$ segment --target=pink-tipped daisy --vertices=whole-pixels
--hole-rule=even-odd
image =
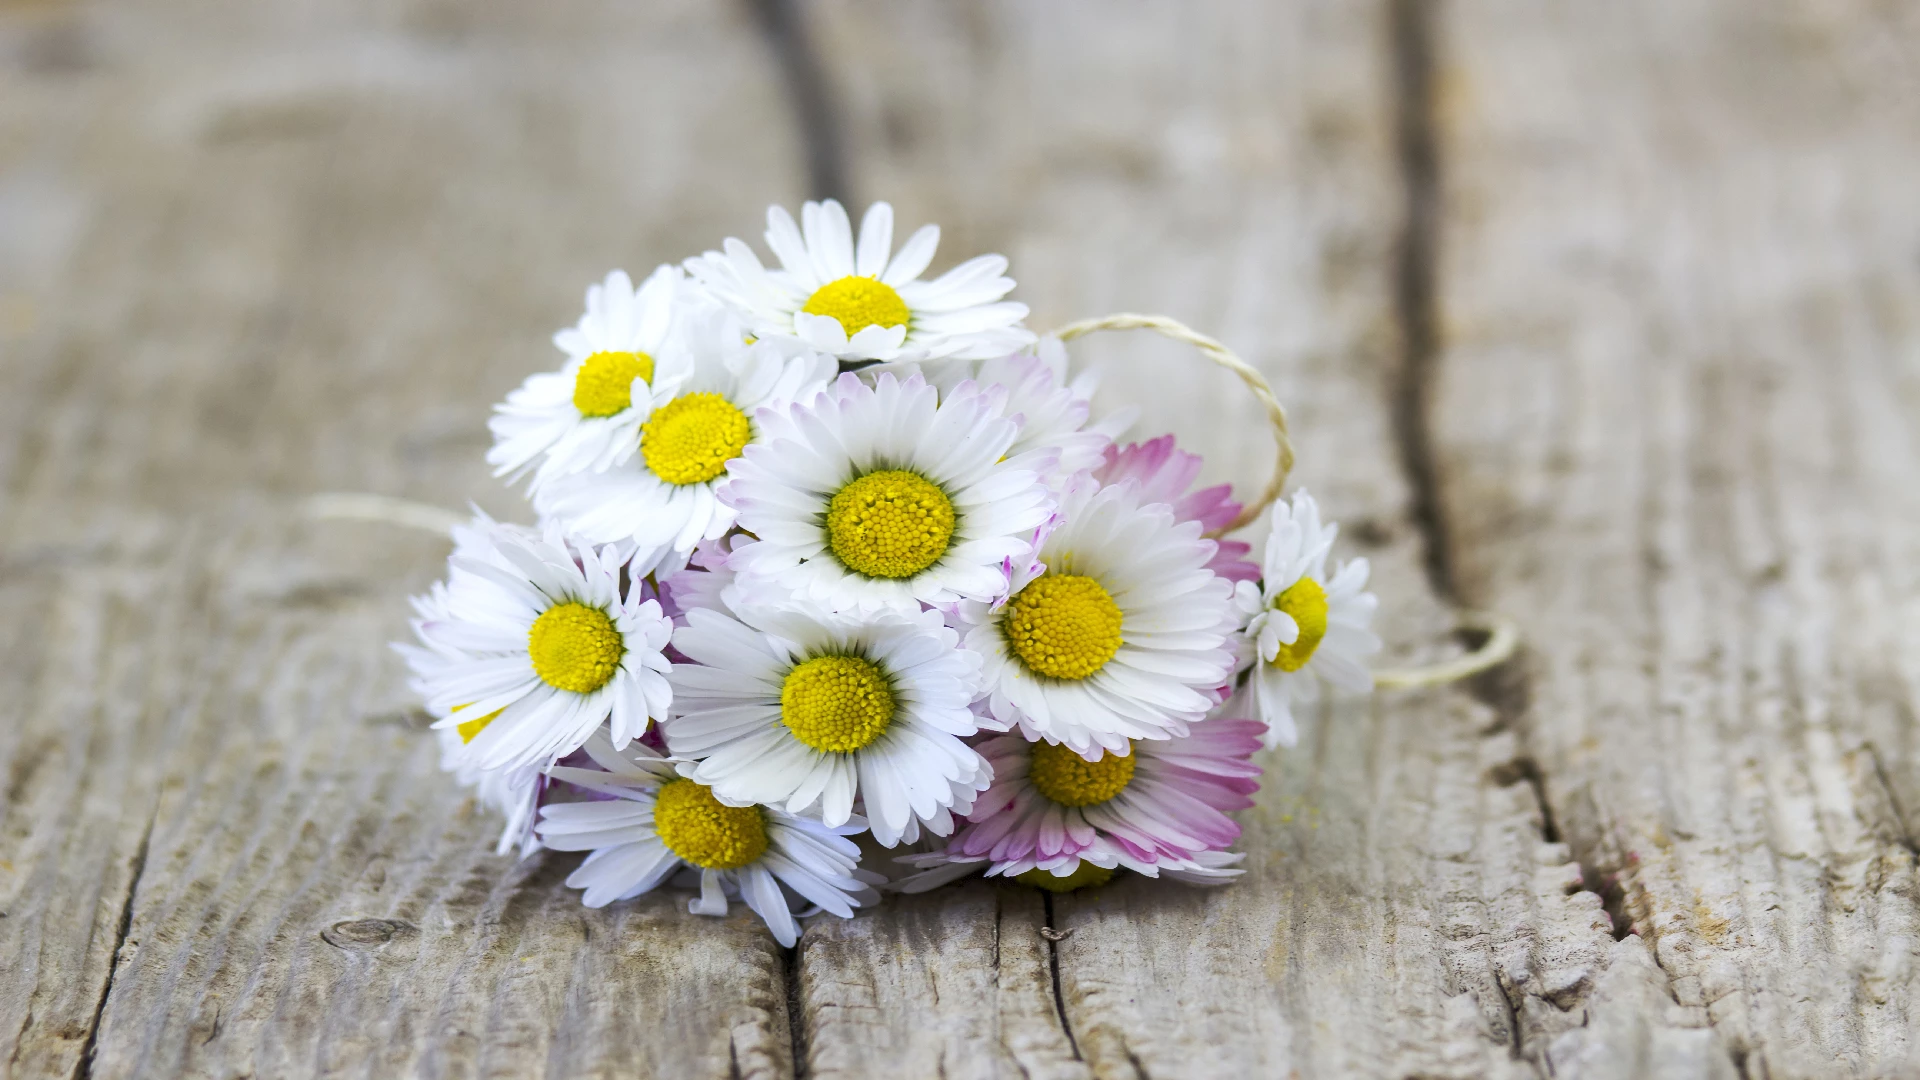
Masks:
[[[1174,437],[1169,434],[1141,443],[1106,446],[1102,461],[1094,469],[1094,475],[1101,484],[1137,484],[1141,502],[1170,504],[1178,521],[1197,521],[1209,534],[1233,524],[1243,505],[1232,498],[1231,485],[1223,484],[1190,492],[1204,462],[1201,456],[1176,449]],[[1252,546],[1242,541],[1221,539],[1209,566],[1216,574],[1233,581],[1256,581],[1260,576],[1260,567],[1245,558]]]
[[[1200,523],[1177,521],[1167,504],[1143,504],[1132,484],[1099,488],[1085,477],[1060,503],[1057,525],[1046,535],[1034,561],[1015,564],[1008,599],[1000,604],[963,603],[954,608],[954,619],[965,628],[965,645],[985,657],[986,710],[1002,728],[1018,725],[1028,738],[1061,743],[1084,755],[1098,747],[1124,754],[1129,741],[1180,736],[1219,702],[1218,690],[1229,682],[1235,659],[1228,642],[1235,625],[1231,583],[1207,569],[1217,545],[1201,537]]]
[[[1008,459],[1037,471],[1053,490],[1062,490],[1073,475],[1101,467],[1116,434],[1129,424],[1132,410],[1096,422],[1091,420],[1091,400],[1099,379],[1092,370],[1069,379],[1066,350],[1056,337],[1041,338],[1032,351],[972,363],[956,362],[926,365],[928,377],[945,393],[966,380],[1004,390],[1007,412],[1019,425],[1017,436],[1007,452]]]
[[[980,749],[994,769],[994,783],[978,798],[968,824],[939,852],[902,860],[937,873],[931,884],[961,872],[941,868],[985,864],[986,872],[1053,888],[1101,883],[1117,867],[1151,876],[1170,871],[1223,879],[1221,853],[1240,836],[1240,828],[1225,813],[1251,806],[1261,768],[1249,759],[1262,746],[1260,723],[1242,719],[1213,719],[1193,726],[1188,735],[1168,741],[1135,741],[1127,755],[1105,753],[1091,761],[1062,746],[1006,735],[987,740]],[[1087,879],[1066,883],[1076,872]]]

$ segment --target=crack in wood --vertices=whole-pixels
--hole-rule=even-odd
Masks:
[[[1411,493],[1410,517],[1421,536],[1424,568],[1435,596],[1458,604],[1460,591],[1447,523],[1441,511],[1436,441],[1429,419],[1440,358],[1438,276],[1444,206],[1436,76],[1442,7],[1433,0],[1392,0],[1388,11],[1396,144],[1403,200],[1403,220],[1395,251],[1393,298],[1402,347],[1397,375],[1389,390],[1388,410],[1399,459]],[[1512,732],[1525,743],[1524,719],[1530,704],[1530,684],[1524,662],[1508,664],[1468,682],[1463,689],[1494,712],[1494,722],[1482,735],[1490,738]],[[1538,812],[1538,833],[1545,844],[1565,842],[1540,761],[1524,752],[1494,768],[1489,778],[1498,785],[1526,784]],[[1543,1055],[1529,1056],[1524,1021],[1526,991],[1496,970],[1494,980],[1506,1015],[1511,1056],[1542,1077],[1551,1070]],[[1631,930],[1617,876],[1601,874],[1590,858],[1576,854],[1585,887],[1594,889],[1610,919],[1616,941]],[[1598,883],[1611,883],[1611,889],[1593,888]]]
[[[1396,247],[1394,300],[1402,347],[1397,382],[1392,388],[1389,412],[1398,452],[1412,493],[1410,515],[1422,537],[1424,563],[1433,591],[1444,600],[1456,596],[1447,537],[1440,518],[1432,433],[1426,418],[1438,348],[1435,282],[1440,228],[1440,164],[1437,146],[1434,83],[1435,4],[1430,0],[1393,0],[1389,15],[1394,93],[1396,143],[1404,200],[1403,223]]]
[[[76,1075],[77,1080],[90,1080],[96,1054],[99,1031],[104,1019],[104,1012],[112,992],[120,965],[120,957],[130,934],[135,900],[140,882],[145,870],[153,827],[160,810],[157,803],[152,809],[131,863],[127,888],[122,904],[113,947],[109,954],[109,969],[89,1024]]]
[[[787,1014],[792,1060],[792,1074],[795,1080],[803,1080],[808,1075],[807,1038],[805,1027],[805,1011],[800,969],[803,961],[805,939],[804,934],[794,947],[782,950],[782,970],[785,990],[784,997]]]
[[[1074,1061],[1084,1060],[1065,1007],[1060,970],[1059,939],[1052,938],[1043,933],[1042,937],[1046,944],[1052,993],[1056,1014],[1069,1045]],[[1043,925],[1050,928],[1056,921],[1054,895],[1049,891],[1043,895]]]
[[[797,0],[748,0],[749,6],[778,61],[793,107],[805,158],[810,197],[835,199],[851,204],[847,158],[841,133],[843,127],[836,97],[824,72]]]

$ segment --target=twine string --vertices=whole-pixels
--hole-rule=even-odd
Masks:
[[[1055,331],[1054,336],[1065,342],[1100,331],[1147,329],[1166,337],[1192,346],[1217,365],[1235,374],[1247,387],[1265,411],[1273,431],[1276,447],[1274,472],[1258,499],[1245,505],[1232,523],[1207,535],[1213,539],[1237,530],[1257,520],[1281,495],[1295,462],[1285,409],[1278,401],[1264,375],[1219,341],[1166,316],[1129,313],[1117,313],[1073,322]]]
[[[1259,497],[1246,505],[1232,523],[1207,535],[1214,539],[1255,522],[1281,496],[1296,460],[1285,411],[1264,375],[1219,341],[1167,316],[1132,313],[1118,313],[1071,322],[1053,333],[1064,343],[1096,332],[1144,329],[1192,346],[1213,363],[1237,375],[1266,412],[1275,439],[1276,453],[1273,474]],[[1512,657],[1520,641],[1518,626],[1512,620],[1495,613],[1469,611],[1458,614],[1459,628],[1484,631],[1488,636],[1479,647],[1459,657],[1419,667],[1375,671],[1375,687],[1385,689],[1404,689],[1441,685],[1466,679],[1495,667]]]
[[[1459,657],[1419,667],[1375,670],[1372,675],[1377,689],[1413,689],[1447,684],[1467,679],[1498,666],[1514,656],[1520,642],[1519,628],[1514,621],[1495,612],[1461,611],[1456,618],[1458,629],[1485,631],[1487,638],[1478,647]]]
[[[323,493],[308,497],[305,506],[308,516],[319,519],[368,521],[408,527],[447,537],[454,527],[465,524],[468,519],[453,511],[442,507],[412,500],[366,493]]]

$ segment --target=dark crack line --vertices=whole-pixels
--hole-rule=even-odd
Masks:
[[[798,0],[747,0],[750,7],[779,64],[795,114],[805,158],[810,197],[835,199],[851,204],[847,159],[843,143],[841,118],[833,90],[825,76],[807,26],[805,15]]]
[[[1060,970],[1059,943],[1041,935],[1047,949],[1052,992],[1057,1016],[1063,1032],[1068,1040],[1073,1059],[1077,1061],[1084,1060],[1080,1051],[1065,1007]],[[1055,925],[1054,895],[1047,891],[1043,896],[1043,926],[1050,927]]]
[[[128,884],[122,906],[113,947],[109,955],[109,970],[90,1022],[80,1059],[76,1080],[90,1080],[96,1055],[99,1032],[104,1019],[104,1013],[117,978],[121,953],[130,934],[137,891],[146,865],[152,832],[159,809],[156,805],[145,827],[131,864]]]
[[[1403,223],[1397,246],[1394,274],[1394,300],[1402,337],[1402,355],[1397,380],[1391,392],[1390,412],[1399,456],[1411,489],[1410,513],[1423,538],[1424,562],[1432,589],[1443,599],[1453,600],[1455,592],[1448,540],[1441,522],[1431,432],[1427,419],[1438,349],[1435,277],[1437,273],[1441,206],[1434,94],[1434,0],[1394,0],[1389,13],[1394,74],[1396,143],[1403,188]]]
[[[1920,855],[1920,844],[1916,844],[1905,810],[1896,792],[1889,774],[1876,744],[1867,741],[1863,746],[1874,768],[1876,776],[1894,819],[1898,835],[1894,838],[1894,842],[1913,854]]]
[[[804,936],[795,946],[782,951],[782,964],[794,1080],[804,1080],[810,1071],[807,1053],[808,1045],[801,975],[804,947]]]
[[[1392,0],[1389,11],[1396,149],[1402,186],[1403,220],[1395,251],[1393,298],[1401,339],[1400,364],[1388,391],[1388,407],[1399,459],[1410,490],[1409,514],[1422,539],[1423,563],[1430,589],[1442,602],[1457,602],[1459,594],[1449,533],[1441,510],[1434,435],[1429,422],[1440,350],[1437,288],[1443,206],[1435,80],[1439,0]],[[1468,684],[1468,691],[1493,709],[1498,722],[1489,735],[1512,728],[1525,703],[1524,675],[1497,672]],[[1542,840],[1555,841],[1560,833],[1536,762],[1524,756],[1494,772],[1496,784],[1526,782],[1538,806]],[[1496,972],[1492,975],[1508,1020],[1509,1054],[1543,1076],[1545,1066],[1527,1058],[1519,993]]]

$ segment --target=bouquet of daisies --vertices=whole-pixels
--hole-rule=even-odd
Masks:
[[[1264,558],[1218,534],[1248,517],[1226,486],[1193,490],[1201,462],[1167,436],[1121,446],[1125,421],[1091,414],[1092,375],[1070,376],[1063,343],[1028,331],[1002,256],[978,256],[928,281],[939,230],[923,226],[895,251],[891,207],[875,203],[855,233],[842,206],[830,200],[767,214],[774,270],[740,239],[639,282],[618,271],[587,290],[584,316],[553,338],[566,362],[513,390],[491,419],[497,475],[524,482],[539,524],[527,527],[476,517],[456,530],[446,579],[414,602],[416,643],[400,645],[444,748],[444,765],[507,819],[500,850],[587,852],[568,880],[595,907],[664,887],[693,888],[692,912],[721,915],[738,899],[790,946],[813,911],[849,916],[890,879],[861,864],[860,833],[904,868],[892,887],[915,892],[977,872],[1060,891],[1105,883],[1118,871],[1213,885],[1239,875],[1231,811],[1252,805],[1259,748],[1293,743],[1296,714],[1332,687],[1368,691],[1373,609],[1365,560],[1329,565],[1335,533],[1303,491],[1272,505]]]

